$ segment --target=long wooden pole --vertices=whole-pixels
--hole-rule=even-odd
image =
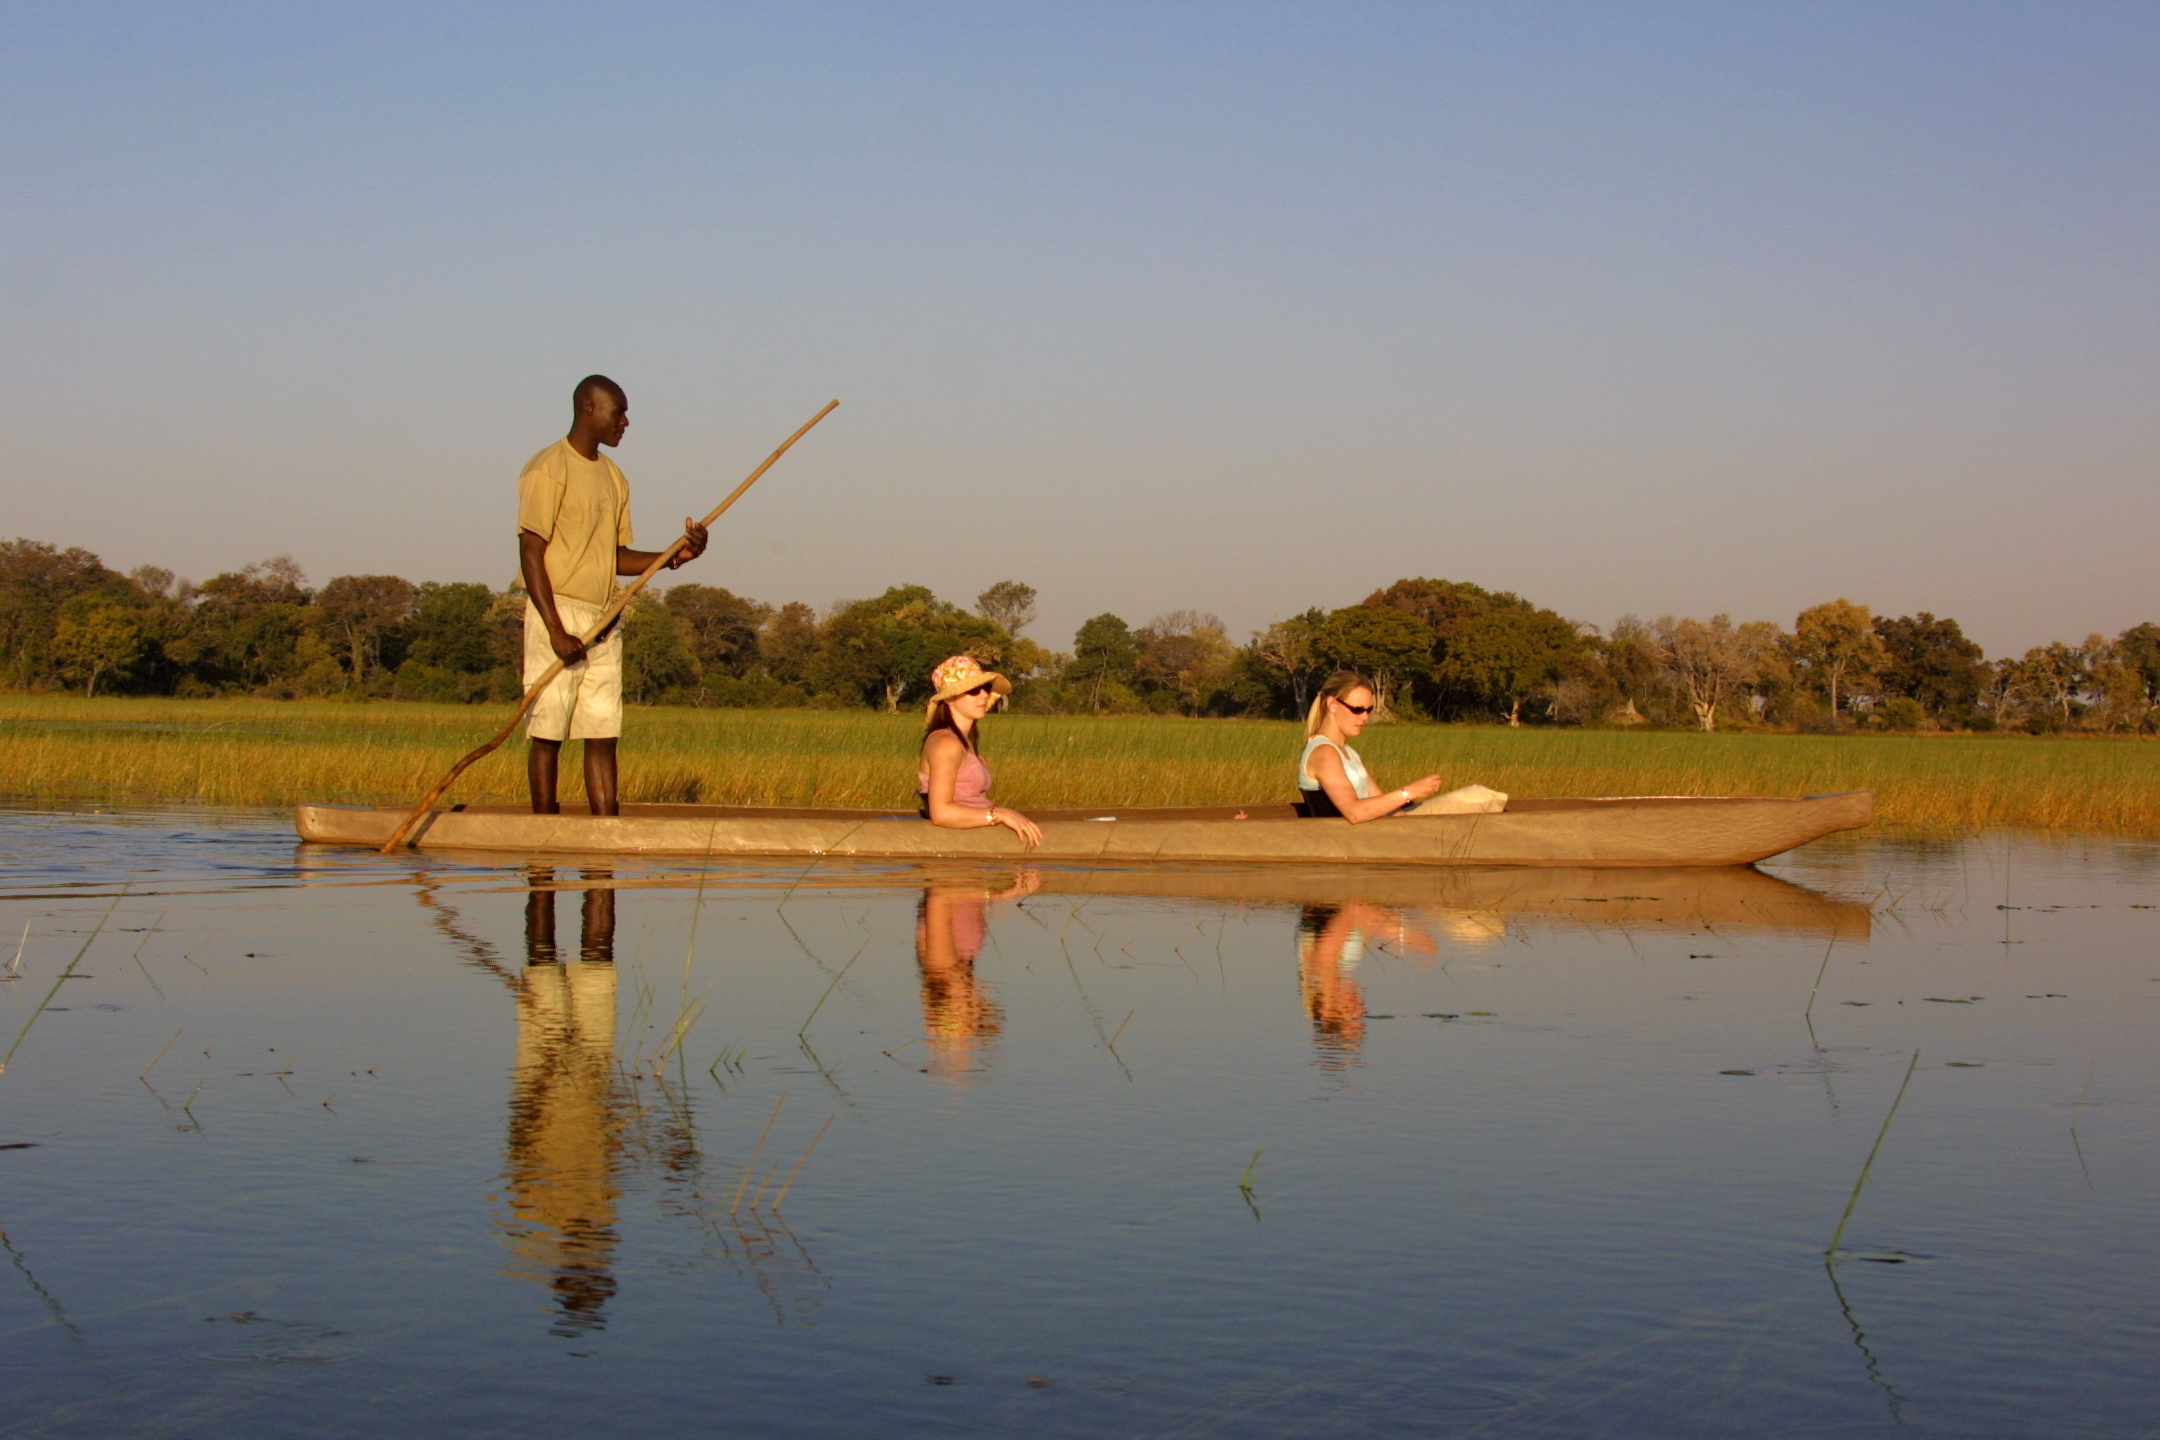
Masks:
[[[460,759],[404,819],[379,852],[388,855],[399,849],[416,826],[468,768],[500,746],[518,726],[546,688],[563,670],[565,663],[559,656],[525,692],[514,714],[492,738]],[[589,632],[579,637],[581,645],[590,645],[614,623],[631,600],[689,540],[686,532],[659,554],[633,582],[618,595]],[[798,429],[704,518],[703,525],[710,527],[798,440],[840,404],[836,398]]]

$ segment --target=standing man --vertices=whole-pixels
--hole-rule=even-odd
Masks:
[[[528,687],[559,657],[566,666],[536,701],[528,720],[528,775],[533,813],[560,814],[556,783],[563,740],[581,739],[589,813],[604,817],[618,814],[616,749],[621,727],[621,624],[587,647],[578,638],[598,622],[612,598],[617,575],[638,575],[659,555],[634,549],[627,480],[600,448],[618,446],[628,426],[627,397],[619,384],[595,374],[580,381],[573,392],[574,422],[567,437],[535,454],[519,477],[519,564],[528,596],[524,630],[524,682]],[[706,527],[686,518],[687,553],[677,552],[670,570],[703,553],[708,540]]]

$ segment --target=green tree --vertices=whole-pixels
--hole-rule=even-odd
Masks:
[[[63,605],[52,648],[63,675],[83,681],[85,697],[94,696],[99,679],[124,674],[144,653],[146,639],[138,611],[106,596],[95,594],[77,597]]]
[[[819,692],[854,699],[894,711],[911,692],[927,691],[929,671],[947,657],[966,652],[991,669],[1002,663],[1006,637],[995,625],[939,599],[925,586],[894,586],[878,598],[842,605],[823,628],[817,657],[810,672]]]
[[[1356,670],[1371,680],[1375,691],[1375,719],[1393,719],[1393,703],[1400,688],[1432,677],[1436,637],[1433,628],[1402,609],[1359,604],[1329,613],[1316,629],[1313,638],[1314,649],[1326,667]]]
[[[1591,724],[1611,716],[1621,699],[1611,668],[1609,643],[1604,637],[1593,634],[1585,637],[1585,642],[1571,657],[1549,689],[1551,715],[1560,723]]]
[[[420,592],[418,587],[400,577],[387,575],[352,575],[333,578],[315,597],[315,619],[334,637],[355,687],[365,687],[371,669],[383,666],[386,643],[402,648],[406,629]],[[393,654],[390,661],[392,669],[401,656]]]
[[[626,611],[623,623],[623,691],[626,701],[639,704],[663,704],[691,690],[701,677],[701,668],[684,633],[684,626],[663,602],[638,598]]]
[[[1906,697],[1918,702],[1927,715],[1938,718],[1969,713],[1976,703],[1985,679],[1985,655],[1980,646],[1965,637],[1957,621],[1924,611],[1915,616],[1876,618],[1873,627],[1886,656],[1877,681],[1885,697]]]
[[[108,690],[124,682],[128,688],[153,693],[170,693],[181,676],[181,669],[167,652],[167,646],[186,630],[193,591],[185,582],[179,582],[170,570],[145,565],[130,572],[122,601],[133,613],[143,638],[143,650],[122,677],[107,677]]]
[[[1362,606],[1399,612],[1427,626],[1433,637],[1430,649],[1431,667],[1424,673],[1405,680],[1404,688],[1438,716],[1485,708],[1488,698],[1476,689],[1450,685],[1441,678],[1449,650],[1464,627],[1480,617],[1502,611],[1538,612],[1538,607],[1512,592],[1491,591],[1473,583],[1429,578],[1405,578],[1366,597]]]
[[[1632,614],[1616,620],[1610,635],[1601,637],[1593,630],[1584,633],[1550,690],[1553,715],[1558,720],[1583,724],[1605,721],[1626,725],[1646,723],[1653,717],[1666,718],[1664,701],[1669,689],[1663,653],[1650,627]]]
[[[695,584],[680,584],[667,589],[663,598],[667,609],[680,625],[690,650],[706,675],[722,674],[743,678],[757,671],[760,658],[760,629],[771,613],[770,607],[736,595],[724,588]]]
[[[789,602],[770,614],[758,630],[758,660],[767,676],[783,684],[794,686],[807,685],[820,648],[820,629],[814,609],[803,602]]]
[[[2092,654],[2089,648],[2057,642],[2031,649],[2019,660],[2006,663],[2006,699],[2023,715],[2030,730],[2049,731],[2067,727],[2076,720],[2083,707],[2083,695],[2092,681]]]
[[[1546,693],[1585,644],[1576,626],[1553,612],[1531,609],[1501,608],[1461,621],[1434,675],[1444,688],[1468,693],[1507,715],[1509,726],[1520,726],[1522,704],[1534,695]]]
[[[1139,657],[1139,645],[1127,623],[1115,614],[1105,613],[1084,622],[1075,634],[1073,662],[1066,672],[1067,683],[1087,685],[1089,689],[1091,709],[1100,714],[1106,685],[1123,686],[1132,676]]]
[[[64,604],[96,590],[119,578],[93,554],[77,547],[61,550],[42,542],[19,538],[0,542],[0,683],[31,687],[55,678],[53,646]]]
[[[1430,628],[1441,648],[1452,639],[1464,622],[1495,609],[1532,609],[1522,598],[1509,592],[1492,592],[1472,583],[1423,578],[1403,579],[1375,592],[1360,603],[1366,607],[1392,609],[1410,616]]]
[[[487,609],[487,629],[492,663],[486,672],[486,690],[470,689],[466,693],[471,700],[514,701],[523,695],[525,626],[530,602],[521,589],[510,589],[495,595]]]
[[[2147,622],[2132,627],[2121,633],[2111,645],[2112,677],[2109,694],[2124,711],[2128,729],[2151,729],[2160,713],[2160,626]]]
[[[401,699],[472,703],[522,694],[523,590],[497,594],[478,582],[425,582],[419,588],[406,629],[406,656],[397,670],[394,694]]]
[[[1247,649],[1246,673],[1261,687],[1260,708],[1270,711],[1288,710],[1295,718],[1303,718],[1323,666],[1315,638],[1328,613],[1316,606],[1299,615],[1276,622],[1255,636]]]
[[[1010,636],[1017,637],[1036,617],[1038,592],[1033,587],[1017,581],[1005,580],[991,585],[977,597],[977,612]]]
[[[1604,666],[1612,681],[1622,711],[1617,718],[1623,723],[1633,724],[1663,715],[1661,702],[1667,685],[1663,651],[1651,626],[1630,613],[1617,620],[1602,647]]]
[[[186,630],[166,648],[186,669],[195,687],[209,691],[260,688],[293,673],[311,598],[302,573],[289,557],[276,557],[239,571],[213,576],[196,591]]]
[[[1010,639],[1006,645],[1004,670],[1017,686],[1024,680],[1043,678],[1055,678],[1062,670],[1069,657],[1062,656],[1031,640],[1021,637]]]
[[[408,661],[458,675],[482,675],[500,663],[490,631],[490,617],[496,598],[488,586],[475,582],[426,582],[418,588],[411,615]]]
[[[1193,716],[1208,711],[1230,681],[1235,652],[1220,621],[1215,615],[1180,609],[1157,617],[1133,634],[1140,650],[1132,671],[1137,686],[1171,699],[1179,711]]]
[[[1870,685],[1889,659],[1881,639],[1877,636],[1869,609],[1842,598],[1801,611],[1789,643],[1789,652],[1805,682],[1826,696],[1833,723],[1853,690]]]

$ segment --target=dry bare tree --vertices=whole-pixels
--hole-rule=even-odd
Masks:
[[[1016,637],[1037,617],[1036,601],[1039,595],[1035,588],[1021,582],[1005,580],[994,584],[977,596],[976,606],[978,613],[1004,630],[1008,635]]]
[[[1715,731],[1718,709],[1744,692],[1758,674],[1762,638],[1755,626],[1735,627],[1728,616],[1720,613],[1707,622],[1666,616],[1656,622],[1652,632],[1669,675],[1688,703],[1702,731]]]

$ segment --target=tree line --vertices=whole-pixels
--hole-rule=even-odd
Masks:
[[[1514,594],[1459,581],[1407,577],[1339,610],[1309,609],[1235,642],[1214,614],[1174,610],[1136,627],[1107,612],[1083,623],[1064,652],[1029,639],[1038,592],[1020,581],[999,581],[964,608],[913,584],[817,610],[801,601],[772,606],[711,585],[681,584],[641,597],[624,619],[626,697],[635,703],[737,707],[864,707],[894,710],[921,700],[931,666],[950,654],[968,652],[1015,680],[1014,708],[1037,713],[1299,716],[1328,671],[1351,667],[1373,678],[1386,717],[1549,724],[1737,728],[2151,732],[2160,726],[2160,627],[2150,623],[1990,661],[1952,618],[1880,616],[1842,597],[1801,611],[1789,630],[1775,622],[1625,617],[1607,630],[1573,621]],[[284,556],[192,583],[150,565],[120,575],[87,551],[18,538],[0,543],[0,683],[16,689],[183,696],[343,697],[452,702],[513,701],[519,694],[523,592],[378,575],[340,575],[317,588]]]

